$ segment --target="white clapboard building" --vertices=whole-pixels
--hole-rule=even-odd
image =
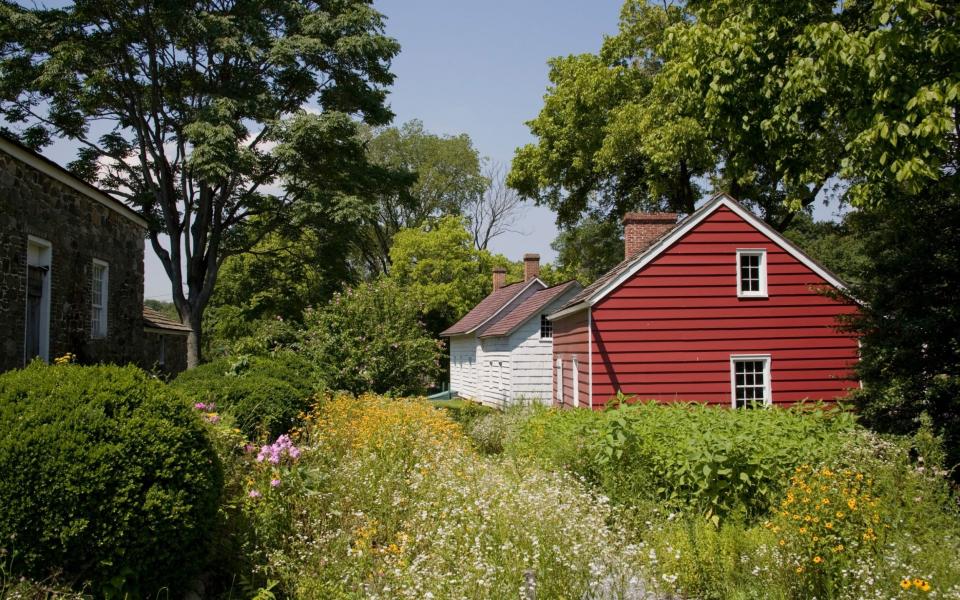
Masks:
[[[552,390],[552,325],[546,317],[579,293],[582,288],[575,280],[549,287],[539,279],[539,254],[526,254],[524,258],[524,281],[506,285],[506,270],[498,269],[493,272],[493,291],[459,321],[440,334],[449,339],[450,357],[450,390],[458,396],[475,400],[487,405],[501,408],[522,402],[550,403]]]

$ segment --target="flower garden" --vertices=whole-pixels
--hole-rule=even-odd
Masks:
[[[273,434],[288,408],[274,406],[258,425],[241,388],[269,397],[264,387],[245,380],[205,388],[194,374],[187,390],[157,382],[133,368],[64,366],[31,366],[0,377],[0,466],[5,476],[0,488],[0,597],[173,598],[189,593],[208,598],[841,598],[960,598],[960,521],[956,495],[943,464],[939,440],[924,429],[911,438],[882,438],[859,427],[848,411],[818,406],[766,411],[730,411],[690,405],[663,406],[625,402],[604,412],[558,411],[531,406],[502,413],[466,406],[439,408],[424,400],[312,392],[289,432]],[[56,493],[23,495],[30,481],[45,482]],[[229,369],[209,377],[256,377],[256,371]],[[125,558],[150,556],[150,572]],[[62,440],[55,434],[65,427],[72,433]],[[40,442],[50,451],[37,455]]]

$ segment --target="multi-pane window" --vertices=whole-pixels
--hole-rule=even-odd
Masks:
[[[102,338],[107,336],[108,310],[108,288],[109,266],[105,262],[94,260],[92,265],[91,286],[91,303],[92,307],[91,320],[91,336],[95,338]]]
[[[756,296],[763,297],[767,295],[766,256],[766,250],[737,250],[738,286],[738,296],[745,297]]]
[[[546,315],[541,315],[540,328],[540,339],[549,339],[553,337],[553,326],[552,322],[548,319]]]
[[[749,408],[756,405],[765,405],[771,403],[770,386],[770,380],[769,357],[765,356],[735,357],[731,358],[732,366],[733,403],[735,408]]]

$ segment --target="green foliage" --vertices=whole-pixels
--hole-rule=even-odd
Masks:
[[[395,236],[390,252],[392,268],[387,278],[420,302],[428,330],[435,335],[462,317],[492,291],[492,270],[497,267],[508,268],[508,281],[522,279],[522,266],[503,257],[476,248],[462,217],[447,216],[419,227],[401,230]]]
[[[796,213],[788,228],[783,233],[787,238],[816,260],[836,274],[849,285],[856,285],[869,262],[864,245],[865,236],[857,225],[860,219],[860,213],[848,213],[841,222],[823,221],[814,221],[810,215],[802,211]]]
[[[243,323],[279,317],[287,321],[299,322],[306,307],[322,305],[346,283],[357,279],[349,264],[349,247],[357,231],[347,223],[336,223],[329,219],[320,224],[320,217],[315,215],[290,231],[276,232],[266,237],[247,253],[229,257],[220,268],[216,289],[210,301],[210,313],[206,330],[212,334],[211,346],[215,347],[235,340],[241,332]]]
[[[696,1],[659,6],[640,0],[625,1],[618,34],[605,39],[600,53],[551,59],[549,87],[539,116],[528,123],[538,142],[517,150],[509,182],[523,194],[557,210],[560,225],[570,226],[584,214],[620,216],[633,206],[667,206],[690,213],[699,194],[696,182],[707,178],[713,190],[728,192],[757,209],[767,221],[781,229],[788,225],[795,210],[807,206],[838,177],[850,184],[839,193],[859,206],[918,201],[929,183],[953,179],[960,162],[957,121],[960,81],[953,63],[960,40],[956,3],[890,0],[838,4],[834,2]]]
[[[673,6],[661,7],[639,2],[627,2],[621,14],[621,36],[606,39],[599,55],[585,54],[554,58],[549,61],[549,86],[540,115],[527,123],[538,142],[517,149],[508,182],[523,195],[557,211],[559,225],[566,227],[576,223],[585,211],[600,219],[620,216],[632,209],[671,207],[691,212],[698,193],[691,177],[699,171],[681,147],[669,147],[656,137],[656,125],[673,123],[662,114],[637,114],[635,108],[644,104],[651,89],[653,76],[659,71],[661,60],[656,50],[665,28],[682,17],[682,11]],[[629,139],[625,129],[632,131],[641,127],[652,134],[644,139]],[[676,150],[680,155],[679,161],[661,155]],[[660,150],[656,160],[651,155],[652,147]]]
[[[321,4],[290,1],[155,3],[130,3],[108,0],[92,5],[80,4],[51,9],[4,3],[0,8],[4,36],[0,64],[0,111],[7,122],[25,127],[23,139],[39,147],[58,137],[74,139],[82,149],[70,169],[124,198],[149,221],[150,239],[171,281],[173,299],[182,318],[192,326],[190,363],[198,362],[202,317],[223,259],[254,246],[263,235],[303,212],[355,213],[362,204],[355,195],[365,187],[379,185],[379,171],[368,163],[358,122],[377,127],[393,117],[385,103],[385,87],[394,81],[388,65],[400,49],[396,41],[382,34],[384,18],[365,0]]]
[[[254,439],[265,437],[272,438],[287,432],[297,424],[299,415],[308,409],[317,386],[310,362],[291,350],[262,355],[238,355],[221,358],[181,373],[170,385],[185,395],[191,403],[215,404],[214,412],[220,411],[231,416],[238,427],[248,436]]]
[[[862,340],[861,360],[858,367],[865,389],[856,395],[856,402],[867,423],[881,431],[905,433],[915,430],[920,414],[925,412],[933,418],[935,429],[947,439],[948,465],[960,465],[960,322],[960,309],[956,300],[960,295],[960,247],[955,243],[960,235],[960,197],[943,185],[907,204],[893,203],[860,214],[857,232],[864,240],[865,251],[871,260],[860,273],[860,283],[853,292],[866,300],[857,318],[851,324]]]
[[[627,505],[656,500],[675,510],[693,510],[716,520],[733,517],[754,519],[764,514],[779,496],[786,476],[797,465],[831,457],[838,449],[838,433],[852,428],[850,414],[813,407],[765,410],[721,410],[706,405],[686,404],[665,405],[654,403],[620,404],[602,413],[568,416],[563,412],[545,412],[526,425],[526,437],[517,450],[560,462],[596,482],[614,501]]]
[[[397,127],[385,128],[375,132],[367,143],[367,151],[370,161],[395,174],[395,185],[376,191],[364,210],[362,220],[364,226],[361,234],[355,242],[369,272],[375,274],[389,272],[392,259],[390,255],[394,235],[402,229],[420,227],[430,219],[445,215],[458,215],[483,192],[487,182],[482,175],[480,157],[468,135],[442,136],[427,132],[420,121],[414,120]]]
[[[442,345],[431,336],[421,319],[424,307],[418,296],[388,279],[382,278],[370,283],[364,283],[335,296],[328,305],[318,310],[308,311],[305,318],[304,350],[316,365],[321,381],[330,389],[359,393],[369,391],[399,395],[423,394],[438,375]]]
[[[100,597],[127,592],[137,597],[151,596],[165,586],[173,596],[184,591],[184,586],[203,566],[222,484],[222,472],[198,415],[178,397],[167,392],[165,386],[133,367],[46,366],[36,362],[24,370],[0,374],[0,538],[14,570],[41,580],[55,573],[79,586],[85,583]]]
[[[525,463],[487,460],[477,455],[463,437],[460,427],[427,402],[365,395],[356,398],[340,395],[321,400],[296,441],[300,454],[295,458],[282,456],[278,462],[252,462],[248,487],[240,501],[252,524],[250,551],[258,576],[278,581],[277,594],[295,598],[341,598],[380,597],[484,600],[488,598],[531,597],[527,578],[534,579],[537,598],[625,597],[636,550],[620,542],[621,532],[608,523],[612,510],[568,474],[545,472]]]
[[[588,285],[621,262],[624,258],[623,226],[620,220],[615,219],[599,220],[593,217],[587,216],[576,224],[560,232],[551,247],[558,252],[556,269],[560,275],[559,280],[575,279],[584,285]]]
[[[144,299],[144,306],[155,310],[168,317],[179,320],[179,315],[174,304],[171,302],[162,301],[154,299]]]
[[[489,415],[495,414],[496,410],[492,408],[473,401],[460,399],[433,401],[432,404],[435,408],[443,409],[451,420],[460,424],[464,429],[468,429],[477,420]]]

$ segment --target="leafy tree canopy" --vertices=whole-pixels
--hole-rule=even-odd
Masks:
[[[372,133],[367,145],[367,154],[370,161],[395,174],[397,186],[387,187],[372,195],[373,202],[368,204],[363,220],[365,226],[358,243],[361,255],[371,273],[388,272],[390,265],[390,248],[395,234],[402,229],[422,226],[427,219],[447,215],[459,215],[484,192],[487,182],[481,172],[481,158],[468,135],[443,136],[427,132],[420,121],[414,120],[397,127],[385,128]]]
[[[879,0],[839,4],[835,2],[696,1],[659,5],[629,0],[623,6],[619,34],[605,39],[600,53],[553,59],[550,63],[550,82],[543,109],[529,125],[538,142],[518,149],[509,181],[520,193],[556,210],[561,226],[574,225],[585,212],[603,218],[637,208],[669,208],[689,213],[703,189],[726,190],[751,206],[777,228],[786,228],[797,209],[807,206],[838,177],[845,185],[840,196],[864,207],[893,198],[910,202],[926,185],[957,172],[959,147],[957,122],[960,79],[954,64],[960,45],[956,3],[917,0]]]
[[[250,248],[294,209],[322,203],[342,206],[343,213],[357,213],[356,194],[367,185],[369,171],[356,119],[378,126],[390,121],[384,90],[394,79],[388,68],[399,44],[383,34],[383,18],[367,0],[324,2],[273,0],[175,3],[100,1],[79,1],[63,9],[26,8],[8,3],[0,4],[0,111],[8,122],[23,126],[21,139],[39,148],[55,137],[73,138],[82,149],[71,169],[124,199],[150,220],[150,240],[171,281],[173,300],[183,320],[191,326],[189,364],[199,361],[202,317],[224,258]]]
[[[431,330],[437,333],[467,313],[492,290],[492,271],[494,267],[512,268],[511,276],[522,278],[521,267],[515,265],[503,257],[484,250],[477,250],[461,216],[447,216],[421,227],[404,229],[396,234],[390,254],[393,267],[388,277],[421,300]]]

